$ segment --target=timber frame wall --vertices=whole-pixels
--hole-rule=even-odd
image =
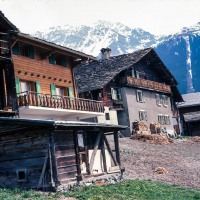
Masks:
[[[57,187],[86,180],[86,179],[107,174],[117,173],[121,173],[120,155],[119,151],[118,132],[114,129],[109,130],[109,135],[114,135],[114,150],[112,149],[105,134],[108,130],[103,128],[97,129],[92,131],[87,127],[83,128],[75,127],[61,127],[55,130],[54,128],[39,126],[29,127],[24,125],[17,127],[10,125],[9,124],[10,130],[6,129],[4,134],[0,133],[0,187],[8,187],[17,188],[15,187],[30,189],[56,190]],[[103,163],[103,173],[97,174],[93,174],[93,166],[95,163],[95,157],[98,149],[101,151]],[[84,150],[80,151],[77,135],[80,131],[84,133],[84,137],[86,140],[88,136],[95,138],[89,147],[86,142]],[[81,173],[81,157],[82,153],[85,153],[87,162],[86,165],[87,173]],[[112,169],[107,169],[106,162],[105,150],[109,152],[112,162]],[[88,151],[90,148],[93,152],[89,162],[88,155]]]

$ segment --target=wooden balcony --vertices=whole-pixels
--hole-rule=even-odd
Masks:
[[[18,106],[21,107],[31,106],[47,108],[60,109],[70,110],[85,111],[102,113],[104,112],[104,108],[103,103],[99,101],[95,101],[86,99],[75,98],[64,96],[42,94],[34,92],[27,92],[29,91],[18,94]]]
[[[161,83],[153,81],[143,79],[132,77],[123,77],[121,80],[121,84],[127,85],[128,86],[132,86],[141,88],[145,88],[146,89],[158,91],[167,93],[171,93],[171,87],[168,85]]]

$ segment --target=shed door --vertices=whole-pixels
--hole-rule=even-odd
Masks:
[[[76,179],[77,173],[76,158],[75,151],[75,147],[73,137],[73,132],[71,131],[56,131],[54,137],[55,149],[55,153],[57,165],[57,167],[58,181],[59,181],[64,184],[66,182],[73,179]]]

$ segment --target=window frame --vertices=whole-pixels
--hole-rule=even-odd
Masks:
[[[146,101],[144,99],[143,91],[142,90],[136,90],[136,100],[137,100],[137,102],[144,103]],[[141,94],[140,96],[139,94]],[[140,98],[140,97],[142,97]],[[141,100],[140,100],[141,99]]]
[[[166,107],[168,107],[169,101],[168,100],[168,96],[166,95],[162,95],[162,105]]]
[[[158,114],[158,122],[162,125],[170,125],[171,124],[170,117],[169,115]]]
[[[148,121],[147,111],[145,110],[139,110],[139,120],[142,121]]]
[[[162,104],[162,96],[159,94],[155,94],[156,102],[156,104],[160,107]]]
[[[117,101],[122,101],[122,99],[121,88],[113,87],[110,88],[111,94],[111,99]],[[112,98],[115,96],[117,98]]]
[[[110,120],[110,113],[105,113],[105,119],[106,121]]]

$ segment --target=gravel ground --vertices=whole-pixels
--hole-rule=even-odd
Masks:
[[[125,168],[125,179],[137,179],[154,180],[171,184],[176,184],[191,188],[200,189],[200,143],[189,140],[175,140],[174,143],[166,144],[151,144],[144,142],[136,140],[132,140],[128,138],[120,138],[119,141],[120,142],[121,160],[122,164]],[[154,170],[158,167],[162,167],[166,169],[168,173],[159,174]]]

